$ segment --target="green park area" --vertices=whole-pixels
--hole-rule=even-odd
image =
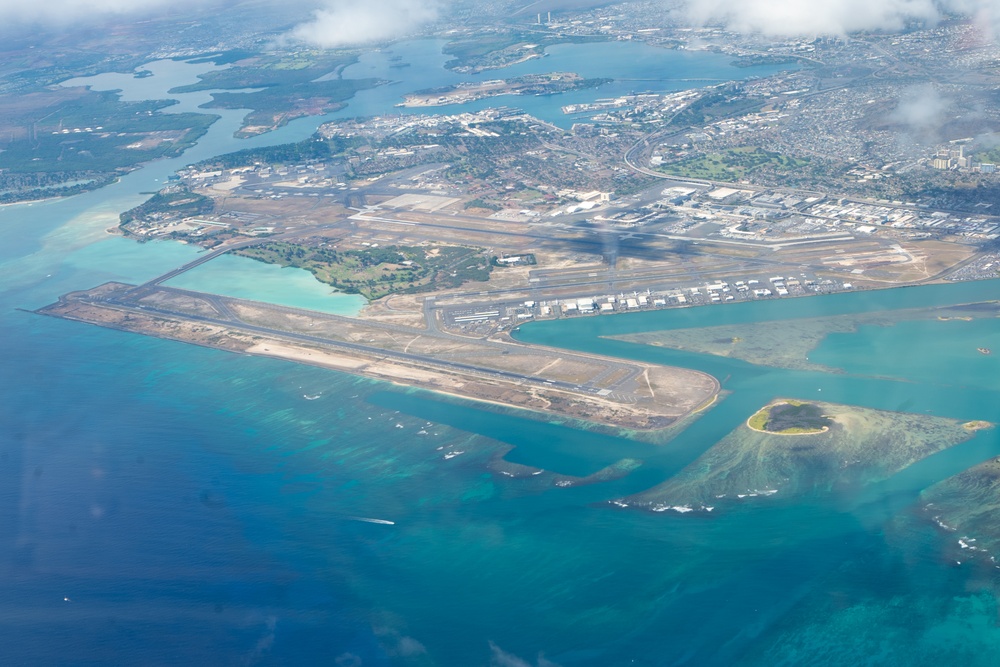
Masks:
[[[327,246],[316,247],[287,242],[271,242],[237,251],[242,255],[268,263],[306,269],[322,282],[348,293],[358,293],[372,300],[396,293],[410,293],[457,287],[467,282],[488,280],[492,265],[482,249],[460,246],[435,245],[426,247],[390,246],[343,250]]]
[[[808,159],[795,158],[758,147],[725,148],[719,151],[702,153],[661,165],[660,170],[669,174],[686,177],[728,181],[744,178],[754,172],[766,170],[774,172],[789,172],[807,165]]]

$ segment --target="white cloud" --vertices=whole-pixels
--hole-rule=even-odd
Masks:
[[[954,102],[943,94],[931,84],[921,84],[903,90],[896,107],[888,119],[895,124],[909,140],[932,145],[941,139],[938,135],[940,129],[953,114]]]
[[[1000,3],[995,0],[947,0],[947,6],[951,11],[972,17],[975,23],[979,28],[984,39],[993,40],[1000,34]]]
[[[735,31],[773,36],[824,35],[845,35],[856,31],[873,29],[896,30],[903,28],[908,20],[935,21],[940,18],[940,7],[932,0],[686,0],[682,10],[687,19],[697,24],[722,24]],[[962,0],[971,2],[988,0]]]
[[[316,11],[312,21],[297,26],[291,33],[292,37],[323,48],[348,46],[393,39],[407,34],[436,19],[440,9],[439,0],[332,0],[326,7]]]
[[[723,25],[735,31],[773,36],[842,36],[865,30],[900,30],[910,21],[936,22],[949,12],[972,17],[983,30],[995,36],[1000,25],[1000,2],[996,0],[681,0],[681,14],[688,21],[698,25]]]
[[[932,84],[923,84],[910,87],[903,91],[899,102],[892,116],[893,120],[920,131],[940,126],[951,107],[951,102],[942,96]]]

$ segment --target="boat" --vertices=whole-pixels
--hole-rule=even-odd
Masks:
[[[352,520],[370,523],[386,525],[395,525],[395,522],[388,520],[375,518],[359,517],[348,517]]]
[[[992,352],[990,348],[982,347],[978,347],[977,350],[980,353],[984,355],[990,355]]]

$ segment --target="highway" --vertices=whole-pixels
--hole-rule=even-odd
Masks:
[[[202,254],[190,262],[159,276],[136,287],[135,289],[140,289],[158,286],[167,281],[210,261],[215,258],[231,251],[263,243],[266,239],[253,239],[225,245]]]

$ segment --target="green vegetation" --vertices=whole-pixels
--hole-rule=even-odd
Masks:
[[[329,140],[311,138],[300,142],[247,149],[210,158],[194,165],[197,169],[230,169],[258,164],[295,164],[312,161],[322,161],[343,153],[344,143],[334,138]]]
[[[976,153],[974,159],[979,162],[993,163],[994,164],[1000,162],[1000,147],[996,147],[988,150]]]
[[[455,59],[447,64],[467,64],[470,60],[526,42],[525,36],[519,33],[502,33],[491,35],[478,35],[474,38],[458,40],[447,43],[441,51],[445,54]]]
[[[481,198],[477,198],[469,201],[464,205],[464,209],[482,209],[494,211],[498,211],[502,209],[500,205],[488,202]]]
[[[58,171],[90,175],[128,169],[139,163],[166,156],[177,155],[196,141],[215,117],[196,114],[181,114],[174,116],[148,116],[151,121],[170,120],[166,122],[137,123],[129,131],[105,131],[64,135],[39,134],[34,141],[19,141],[8,144],[0,156],[0,169],[18,172],[52,172],[54,166]]]
[[[821,409],[818,405],[794,401],[786,401],[767,406],[759,411],[748,420],[748,426],[754,430],[787,435],[803,435],[823,432],[831,426],[832,420],[823,414]]]
[[[808,422],[818,426],[817,415],[825,415],[831,426],[823,432],[791,433],[785,428],[780,434],[740,425],[675,476],[654,488],[632,497],[628,501],[657,508],[686,505],[693,508],[745,502],[759,502],[773,495],[786,500],[802,493],[814,493],[832,489],[857,489],[863,485],[881,481],[927,456],[969,439],[974,435],[957,420],[918,414],[897,413],[829,403],[787,401],[786,424]]]
[[[753,54],[738,57],[729,63],[734,67],[745,68],[768,65],[780,65],[800,62],[800,59],[794,56],[786,55],[760,54]]]
[[[102,187],[113,182],[117,176],[113,174],[89,174],[78,172],[58,172],[21,174],[16,173],[0,173],[0,203],[8,203],[56,197],[70,196]]]
[[[183,93],[207,90],[231,90],[253,88],[269,88],[283,90],[309,83],[316,79],[356,62],[356,55],[324,55],[319,52],[304,52],[285,56],[279,53],[258,55],[252,58],[244,58],[242,64],[222,70],[218,70],[199,75],[199,82],[176,88],[169,92]]]
[[[730,84],[723,87],[716,88],[711,92],[702,96],[679,113],[674,118],[672,124],[678,126],[701,126],[720,119],[747,113],[760,108],[763,103],[755,100],[748,100],[740,94],[739,84]]]
[[[283,125],[292,119],[308,115],[319,115],[337,110],[358,91],[373,87],[377,83],[374,79],[358,80],[338,80],[316,83],[271,87],[264,90],[250,93],[213,93],[213,102],[209,107],[229,109],[239,109],[250,108],[254,110],[245,118],[244,127],[257,126],[274,129]]]
[[[765,407],[760,410],[750,417],[747,423],[749,427],[756,431],[765,431],[770,414],[769,408]]]
[[[185,188],[180,188],[172,191],[158,193],[142,204],[121,214],[120,215],[120,226],[124,227],[130,223],[139,220],[146,220],[158,216],[174,218],[182,218],[208,214],[214,210],[214,200],[199,194],[191,192]]]
[[[171,103],[162,101],[133,103],[121,103],[113,92],[83,94],[61,99],[46,109],[46,116],[40,120],[27,121],[14,115],[2,120],[10,130],[10,141],[0,141],[0,201],[15,201],[52,196],[73,194],[105,185],[144,162],[181,153],[203,135],[214,121],[216,116],[195,113],[165,114],[158,112]],[[27,114],[31,109],[26,107],[19,112]]]
[[[544,161],[530,158],[525,154],[541,145],[536,136],[520,132],[507,134],[506,123],[484,124],[479,125],[483,129],[495,132],[503,137],[503,141],[496,141],[489,137],[465,137],[443,138],[439,141],[453,151],[454,157],[450,167],[443,173],[450,179],[462,180],[469,177],[477,179],[487,179],[499,175],[499,170],[506,168],[514,168],[518,165],[535,164]],[[538,174],[538,171],[526,173]]]
[[[66,91],[50,88],[70,78],[90,76],[110,71],[127,72],[148,61],[149,52],[144,50],[129,54],[116,49],[116,54],[96,49],[90,52],[79,49],[55,48],[44,50],[33,47],[19,51],[9,49],[10,44],[5,42],[4,65],[5,73],[0,83],[0,94],[5,95],[28,93],[39,98],[59,96]]]
[[[534,54],[542,55],[545,46],[560,43],[581,43],[606,41],[606,37],[586,36],[548,35],[536,33],[506,32],[499,32],[492,34],[478,34],[473,37],[457,39],[444,46],[443,53],[453,58],[445,65],[451,69],[474,72],[489,69],[498,69],[508,66],[526,56]],[[529,49],[523,47],[528,45],[534,45]]]
[[[255,56],[256,52],[243,49],[234,49],[229,51],[207,54],[199,58],[189,59],[185,56],[176,57],[175,60],[182,60],[193,64],[212,63],[219,65],[231,64]]]
[[[316,247],[284,242],[272,242],[238,251],[238,253],[263,262],[306,269],[322,282],[329,284],[344,292],[359,293],[371,300],[395,293],[410,293],[457,287],[468,281],[487,281],[492,267],[481,249],[458,246],[409,247],[405,246],[374,247],[355,250],[337,250],[331,247]]]
[[[172,92],[182,93],[206,90],[236,91],[246,89],[260,89],[253,92],[214,92],[212,107],[231,109],[253,109],[244,122],[243,134],[256,134],[280,127],[292,119],[308,115],[318,115],[335,110],[360,90],[373,87],[380,82],[373,79],[342,79],[337,76],[324,80],[317,80],[341,70],[356,61],[356,56],[318,52],[297,52],[290,54],[268,54],[242,59],[233,67],[200,75],[198,83],[176,88]]]
[[[810,162],[807,158],[793,158],[776,152],[768,151],[760,147],[740,147],[725,149],[720,152],[707,153],[685,158],[677,162],[661,165],[660,170],[666,173],[686,177],[725,180],[741,179],[754,172],[764,170],[780,172],[790,171],[804,167]]]

